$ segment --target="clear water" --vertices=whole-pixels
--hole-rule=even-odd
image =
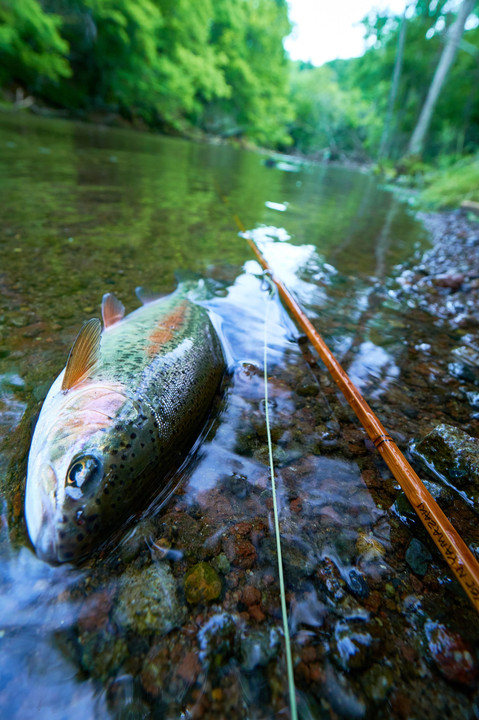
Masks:
[[[440,421],[454,421],[454,384],[441,382],[455,338],[396,292],[395,276],[429,241],[408,207],[380,188],[372,175],[326,166],[266,167],[263,155],[228,146],[202,145],[181,140],[11,114],[0,118],[0,463],[2,503],[0,546],[0,715],[12,718],[287,718],[288,706],[264,420],[263,342],[266,307],[268,311],[269,394],[296,678],[301,718],[423,717],[432,706],[437,718],[447,711],[458,717],[475,717],[473,692],[464,685],[449,682],[428,651],[423,624],[454,619],[450,631],[477,634],[477,619],[419,526],[395,504],[401,492],[321,366],[302,343],[276,297],[270,301],[246,242],[237,234],[231,214],[238,215],[402,447]],[[50,567],[36,559],[27,539],[23,518],[25,467],[32,425],[52,380],[64,365],[71,343],[84,319],[97,315],[103,292],[114,291],[130,311],[138,305],[133,291],[138,284],[157,292],[172,291],[177,270],[193,271],[210,280],[210,307],[220,318],[232,372],[208,437],[185,471],[179,491],[163,511],[139,517],[120,541],[81,567]],[[205,561],[222,583],[219,596],[205,602],[189,602],[185,582],[192,567]],[[403,558],[413,536],[432,550],[428,574],[421,579],[413,574]],[[470,542],[478,540],[476,524],[456,497],[450,503]],[[464,428],[474,427],[474,417],[466,412]]]

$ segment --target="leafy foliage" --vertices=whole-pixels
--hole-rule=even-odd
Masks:
[[[183,132],[193,126],[226,135],[245,136],[263,144],[288,143],[286,124],[291,115],[288,100],[288,66],[281,40],[290,30],[285,0],[84,0],[27,0],[19,4],[11,0],[0,0],[0,51],[13,60],[4,73],[3,84],[13,80],[48,101],[76,110],[100,109],[118,111],[129,118],[140,117],[148,123]],[[12,66],[24,55],[28,58],[27,66],[32,72],[15,73]],[[41,47],[42,53],[30,58],[32,39]],[[36,80],[39,72],[51,81],[40,88]],[[37,39],[32,37],[31,28],[36,28]]]
[[[422,194],[423,201],[437,207],[450,207],[459,206],[463,200],[469,200],[479,203],[479,155],[475,157],[461,160],[455,163],[449,168],[434,172],[427,178],[428,187]]]
[[[290,130],[295,146],[303,153],[321,153],[336,159],[343,153],[354,154],[363,159],[365,155],[364,148],[375,121],[370,111],[370,106],[363,98],[359,89],[344,90],[339,85],[334,70],[330,67],[325,66],[318,68],[303,68],[298,64],[292,74],[292,99],[296,114]]]
[[[27,85],[36,90],[41,88],[42,82],[45,78],[55,81],[62,77],[71,76],[71,70],[65,56],[68,51],[68,44],[61,36],[59,30],[61,23],[60,17],[45,14],[37,0],[0,0],[0,84],[12,81]]]

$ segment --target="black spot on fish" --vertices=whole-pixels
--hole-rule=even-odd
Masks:
[[[99,498],[96,498],[95,501],[96,504],[99,505],[101,504],[101,502]]]
[[[136,433],[131,433],[130,436],[131,439],[135,439],[136,437]]]
[[[78,533],[77,535],[77,539],[79,542],[83,541],[84,537],[85,536],[81,533]]]

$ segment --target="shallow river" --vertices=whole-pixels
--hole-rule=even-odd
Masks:
[[[269,167],[262,155],[238,149],[11,114],[0,117],[0,499],[0,716],[20,719],[85,718],[288,718],[288,702],[265,429],[263,363],[265,314],[268,308],[269,401],[281,516],[285,574],[299,711],[302,718],[476,718],[479,710],[471,673],[460,665],[479,635],[475,613],[416,520],[402,493],[324,370],[299,337],[278,299],[270,297],[246,242],[238,234],[231,215],[237,213],[404,451],[440,421],[477,429],[477,417],[458,400],[457,382],[447,374],[447,358],[458,338],[403,294],[395,278],[428,247],[427,233],[405,204],[379,187],[374,176],[343,169],[282,163]],[[51,567],[34,557],[23,521],[24,482],[31,429],[51,383],[65,363],[71,344],[84,320],[98,315],[103,292],[115,291],[130,312],[139,305],[133,290],[139,285],[159,294],[173,291],[177,271],[193,272],[206,279],[210,308],[220,318],[230,371],[205,440],[178,478],[179,488],[167,506],[139,515],[118,540],[82,566]],[[468,542],[478,547],[477,521],[456,496],[445,493],[429,478],[430,488],[441,498]],[[199,574],[206,578],[201,601],[195,579]]]

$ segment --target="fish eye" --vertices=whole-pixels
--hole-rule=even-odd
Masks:
[[[102,466],[100,462],[96,457],[90,455],[88,456],[83,456],[76,459],[71,464],[67,474],[66,481],[68,486],[80,488],[95,479],[100,479],[102,476]]]

